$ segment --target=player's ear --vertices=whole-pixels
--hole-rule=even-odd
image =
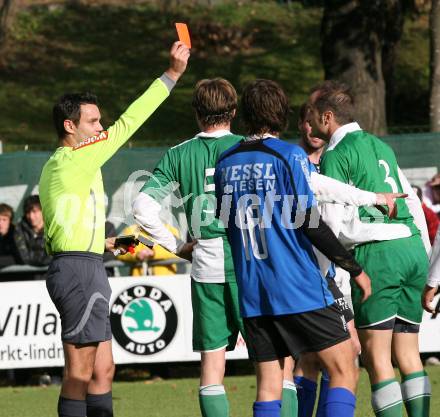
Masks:
[[[64,121],[64,127],[65,131],[69,134],[74,134],[74,124],[72,120],[67,119],[65,120]]]
[[[326,125],[330,124],[334,117],[333,113],[330,111],[325,111],[322,116],[322,120],[324,125]]]

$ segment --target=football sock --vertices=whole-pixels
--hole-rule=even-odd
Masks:
[[[403,376],[401,385],[402,397],[409,417],[429,417],[431,390],[429,378],[425,371],[422,371]]]
[[[87,394],[86,400],[87,410],[87,417],[113,417],[112,391],[107,392],[109,393],[101,394]]]
[[[273,401],[266,401],[254,402],[253,407],[253,417],[281,417],[281,400],[275,400]]]
[[[295,377],[294,380],[297,387],[298,409],[298,417],[312,417],[313,412],[316,398],[317,383],[304,377]]]
[[[297,417],[298,410],[298,406],[297,393],[296,388],[294,382],[287,380],[283,380],[282,400],[281,411],[281,417]]]
[[[326,404],[329,387],[330,381],[329,375],[325,369],[323,369],[321,378],[320,385],[319,399],[316,413],[316,417],[326,417],[325,410],[325,404]]]
[[[70,399],[60,396],[58,403],[58,417],[86,417],[86,400],[76,400]]]
[[[372,385],[372,406],[376,416],[379,417],[402,417],[403,410],[402,403],[402,395],[399,383],[394,379],[385,380],[379,383]]]
[[[205,386],[199,386],[199,401],[201,412],[203,417],[229,417],[229,404],[224,387],[223,385],[209,385]]]
[[[356,398],[354,394],[347,389],[338,387],[328,389],[326,405],[326,417],[353,417],[355,412]]]

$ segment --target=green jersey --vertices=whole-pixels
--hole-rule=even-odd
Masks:
[[[107,131],[103,131],[99,135],[86,139],[74,147],[59,147],[44,166],[42,172],[39,184],[39,190],[45,225],[46,250],[50,253],[70,251],[85,251],[103,254],[105,247],[105,198],[101,171],[101,167],[133,134],[169,95],[169,82],[161,78],[154,81],[145,93],[129,106],[125,112]]]
[[[177,187],[181,196],[189,229],[191,235],[199,240],[198,245],[194,248],[192,274],[193,278],[199,281],[220,282],[236,280],[231,257],[231,252],[224,228],[219,220],[215,218],[216,205],[214,179],[215,166],[220,154],[244,138],[234,135],[227,131],[218,131],[213,134],[201,134],[168,150],[153,171],[153,175],[144,186],[141,191],[149,195],[159,202],[171,192],[175,191]]]
[[[357,124],[353,123],[342,127],[340,131],[335,133],[323,157],[321,165],[321,171],[325,175],[368,191],[390,193],[404,193],[401,181],[402,175],[398,166],[394,152],[390,147],[373,135],[361,130]],[[363,223],[380,223],[405,225],[410,229],[411,235],[421,234],[414,223],[413,218],[404,199],[399,199],[396,201],[398,213],[397,217],[392,219],[384,215],[374,207],[359,207],[359,217]]]

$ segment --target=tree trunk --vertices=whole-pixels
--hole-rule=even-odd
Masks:
[[[322,24],[322,40],[321,53],[326,79],[337,79],[350,85],[355,98],[357,119],[364,129],[378,135],[383,135],[387,133],[386,114],[386,91],[383,70],[384,66],[390,72],[390,59],[393,55],[390,46],[396,47],[395,31],[389,31],[389,16],[393,16],[393,21],[404,23],[401,19],[401,6],[399,0],[325,0]],[[389,33],[393,35],[392,42],[388,40]]]
[[[2,52],[4,47],[5,41],[6,41],[9,27],[15,6],[15,0],[0,0],[0,52]],[[1,53],[0,56],[1,58]]]
[[[436,132],[440,132],[440,0],[432,0],[432,5],[430,19],[430,40],[431,62],[431,71],[430,84],[431,88],[430,107],[430,119],[431,131]]]

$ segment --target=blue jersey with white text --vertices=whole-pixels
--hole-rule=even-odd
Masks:
[[[299,313],[319,309],[332,304],[334,300],[320,271],[311,243],[300,227],[304,222],[305,211],[316,204],[310,185],[310,163],[303,149],[275,138],[243,141],[224,152],[220,157],[215,170],[215,186],[217,197],[218,214],[225,225],[231,246],[239,291],[241,313],[244,318],[266,315],[278,315]]]

